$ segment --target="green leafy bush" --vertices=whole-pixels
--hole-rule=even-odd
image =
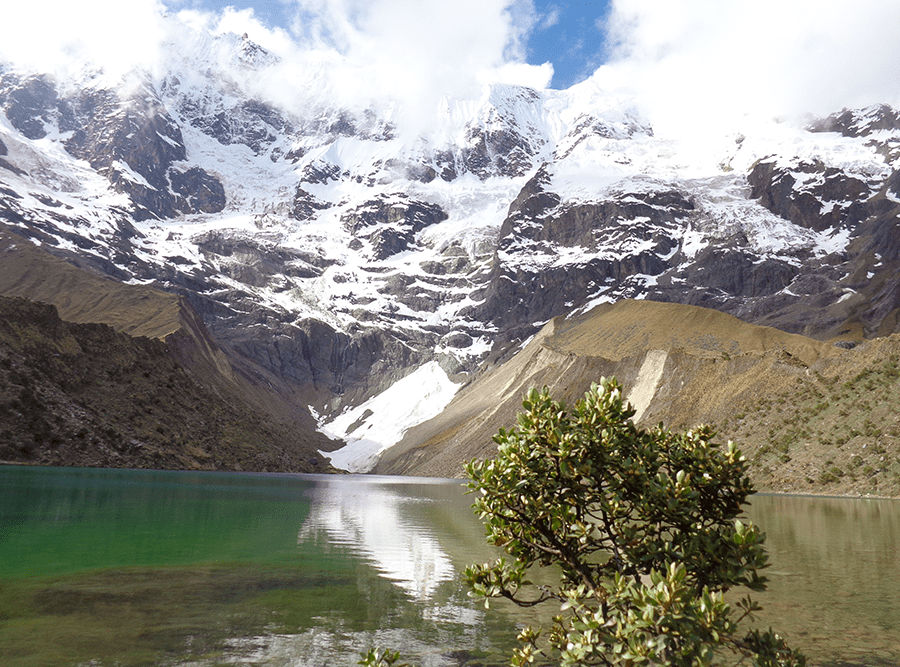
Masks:
[[[731,655],[747,664],[784,667],[806,663],[774,633],[738,629],[760,607],[747,596],[732,606],[723,597],[733,586],[763,591],[766,583],[759,571],[768,566],[763,534],[755,526],[738,518],[752,490],[744,459],[731,442],[725,448],[712,442],[713,433],[707,427],[676,434],[661,428],[639,429],[632,423],[633,409],[623,401],[621,387],[613,380],[602,380],[569,412],[546,391],[529,391],[515,429],[501,432],[494,438],[500,448],[495,459],[467,463],[470,490],[478,495],[473,507],[486,524],[488,541],[503,548],[511,558],[469,567],[465,575],[474,595],[485,599],[506,598],[520,605],[557,604],[561,610],[549,628],[522,630],[511,664],[528,665],[538,660],[567,665],[713,665]],[[527,579],[530,567],[558,568],[558,586],[535,586]]]

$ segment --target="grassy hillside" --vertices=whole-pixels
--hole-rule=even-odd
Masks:
[[[683,430],[704,422],[717,426],[721,440],[734,439],[751,461],[753,477],[759,489],[802,493],[900,495],[900,419],[893,416],[900,394],[900,337],[881,338],[850,349],[769,328],[751,325],[717,311],[681,305],[640,301],[620,301],[571,320],[557,318],[508,361],[492,369],[461,390],[442,415],[409,431],[403,441],[386,453],[376,471],[409,474],[460,476],[462,460],[491,455],[495,449],[490,437],[501,427],[513,426],[523,393],[531,386],[548,386],[556,397],[571,405],[601,375],[616,375],[622,382],[642,424],[662,423]]]
[[[179,297],[147,286],[124,285],[69,263],[7,230],[0,224],[0,262],[3,268],[0,272],[0,295],[18,296],[55,305],[64,321],[80,323],[104,323],[131,335],[162,339],[182,328]]]
[[[741,403],[715,422],[721,438],[737,441],[751,461],[753,474],[759,486],[768,490],[811,493],[900,496],[900,366],[900,336],[871,340],[838,358],[798,374],[785,386]]]

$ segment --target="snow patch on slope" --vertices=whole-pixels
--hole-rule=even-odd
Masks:
[[[345,411],[332,421],[320,425],[319,430],[330,437],[344,440],[347,445],[333,452],[319,452],[329,459],[334,467],[356,473],[368,472],[375,466],[381,453],[392,445],[397,443],[408,429],[437,415],[445,408],[459,388],[436,362],[432,361],[422,366],[411,374],[393,384],[390,388],[355,408]]]

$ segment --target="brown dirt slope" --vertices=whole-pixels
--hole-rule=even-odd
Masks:
[[[125,285],[74,266],[0,227],[0,294],[47,302],[57,308],[63,320],[78,324],[101,323],[134,337],[158,339],[170,362],[186,370],[190,379],[218,409],[230,410],[263,424],[271,433],[250,429],[243,435],[256,434],[248,443],[261,456],[241,457],[176,457],[162,461],[155,459],[130,459],[97,455],[93,458],[80,455],[68,462],[64,454],[55,454],[52,463],[62,465],[139,465],[143,467],[213,467],[280,470],[320,470],[324,467],[316,450],[332,448],[335,444],[315,431],[315,425],[296,389],[245,359],[222,349],[209,335],[197,314],[179,297],[150,287]],[[290,450],[284,457],[264,455],[264,449],[276,441]],[[116,419],[126,420],[112,426],[120,432],[129,431],[128,410],[116,413]],[[171,415],[156,409],[154,418],[167,433]],[[188,432],[173,431],[172,442],[184,442]],[[6,456],[7,460],[22,460],[14,456]]]
[[[730,315],[709,309],[678,304],[647,301],[624,300],[613,304],[604,304],[579,317],[560,321],[556,325],[557,331],[548,343],[555,348],[580,355],[600,355],[616,361],[641,354],[651,349],[676,350],[702,358],[758,353],[783,349],[806,364],[812,364],[820,358],[835,355],[833,346],[799,335],[786,333],[775,328],[749,325]]]
[[[52,465],[194,469],[321,471],[328,466],[311,462],[309,454],[294,445],[292,433],[258,414],[247,405],[227,403],[201,385],[174,360],[163,341],[126,335],[102,324],[72,324],[59,319],[55,307],[18,298],[0,297],[0,461]]]
[[[182,328],[180,300],[177,296],[150,287],[125,285],[74,266],[0,227],[0,295],[17,296],[55,305],[62,320],[79,323],[103,323],[131,335],[162,339]]]
[[[855,447],[864,448],[865,406],[852,404],[822,408],[824,386],[840,386],[858,376],[870,379],[874,372],[884,384],[884,409],[889,411],[900,397],[900,388],[885,374],[895,345],[900,353],[900,338],[878,339],[849,350],[767,327],[753,326],[719,312],[690,306],[642,301],[624,301],[602,306],[571,320],[556,318],[508,362],[491,369],[463,389],[440,416],[409,431],[403,441],[386,453],[375,472],[461,477],[463,460],[489,456],[496,450],[491,438],[499,428],[513,426],[523,394],[532,386],[548,386],[555,397],[570,405],[603,375],[614,375],[624,384],[629,400],[641,409],[640,422],[645,424],[661,422],[672,428],[688,428],[704,422],[718,427],[723,440],[733,438],[751,459],[754,478],[761,489],[815,493],[855,493],[900,494],[900,419],[897,424],[898,443],[891,442],[889,432],[882,429],[880,444],[871,442],[864,449],[880,453],[850,463],[849,449],[827,453],[829,438],[805,431],[806,439],[795,433],[798,422],[813,420],[831,433],[825,421],[833,413],[835,428],[845,435],[856,432]],[[766,410],[772,405],[784,406],[776,423]],[[843,422],[858,418],[860,424],[844,434]],[[823,462],[830,461],[844,474],[829,473]],[[789,442],[775,447],[774,440]],[[843,390],[848,400],[853,390]]]

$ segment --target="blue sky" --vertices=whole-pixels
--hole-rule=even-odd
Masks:
[[[609,11],[609,2],[556,3],[552,2],[535,2],[540,17],[527,43],[527,63],[538,65],[544,62],[551,62],[554,67],[554,75],[551,84],[552,88],[563,89],[583,80],[592,74],[606,59],[605,29]]]
[[[566,88],[587,78],[604,62],[606,57],[605,28],[609,10],[609,0],[602,2],[560,2],[552,0],[516,0],[510,4],[508,11],[525,27],[521,45],[525,62],[536,66],[548,62],[552,64],[554,72],[550,87],[558,89]],[[296,35],[297,27],[295,20],[298,15],[298,5],[312,6],[316,3],[287,0],[165,0],[165,4],[174,9],[192,8],[221,13],[228,5],[238,10],[252,9],[255,18],[270,28],[280,27]]]

